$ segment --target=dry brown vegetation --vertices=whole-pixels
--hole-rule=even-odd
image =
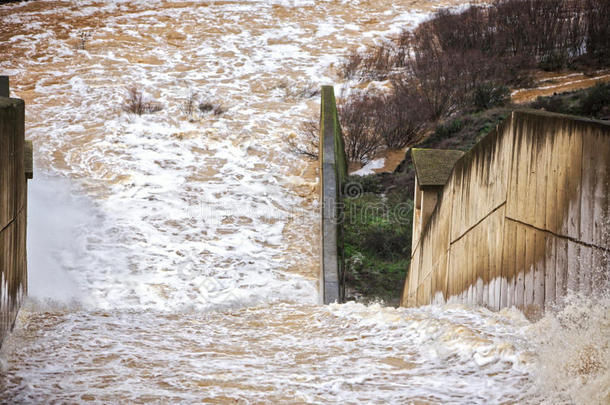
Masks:
[[[410,87],[394,86],[389,93],[376,92],[370,93],[357,93],[340,101],[338,109],[345,140],[346,153],[348,160],[364,163],[373,158],[381,148],[398,149],[403,148],[415,141],[419,135],[427,126],[430,117],[425,106]]]
[[[340,118],[345,144],[345,151],[348,161],[356,161],[364,163],[373,158],[382,145],[379,134],[376,130],[375,125],[377,118],[376,110],[378,103],[378,96],[364,93],[359,93],[358,95],[342,99],[337,106],[337,111]]]
[[[122,108],[125,112],[131,113],[139,115],[157,112],[162,110],[163,108],[160,104],[154,101],[145,100],[143,94],[136,86],[126,89],[126,96],[123,103]]]
[[[306,157],[312,160],[317,160],[319,156],[319,146],[320,130],[319,121],[311,119],[304,122],[299,126],[297,136],[287,138],[289,149],[292,153]]]
[[[534,69],[555,70],[567,68],[588,69],[610,66],[610,0],[497,0],[490,6],[473,6],[456,13],[446,10],[438,11],[433,18],[421,24],[413,32],[405,31],[396,38],[370,48],[364,52],[354,52],[345,59],[341,71],[343,77],[364,80],[390,80],[392,89],[389,95],[364,95],[359,92],[344,102],[339,111],[345,135],[349,159],[362,161],[384,144],[390,148],[407,146],[417,140],[421,133],[436,123],[461,111],[482,110],[507,103],[510,97],[509,87],[526,86],[532,82],[531,73]]]
[[[216,103],[211,101],[203,100],[205,101],[200,102],[198,106],[199,111],[202,113],[212,112],[212,114],[217,116],[220,115],[224,114],[227,110],[225,106],[220,103]]]
[[[191,120],[194,120],[196,115],[201,115],[211,113],[216,116],[224,114],[228,109],[221,103],[212,101],[205,97],[201,97],[198,92],[190,90],[186,98],[184,98],[180,106],[182,113]]]

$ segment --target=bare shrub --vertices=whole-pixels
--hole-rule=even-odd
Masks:
[[[582,0],[586,16],[585,20],[586,44],[587,53],[601,65],[606,66],[610,63],[610,24],[607,22],[610,21],[610,3],[606,0]]]
[[[397,88],[395,87],[390,95],[386,95],[380,96],[377,105],[377,110],[374,119],[376,129],[388,148],[393,149],[403,148],[411,145],[418,140],[427,127],[429,120],[428,112],[418,92],[414,89]]]
[[[363,53],[354,50],[344,59],[340,66],[339,71],[340,76],[345,79],[350,79],[358,76],[361,78],[372,80],[384,80],[391,76],[392,71],[400,54],[399,50],[394,45],[390,40],[381,44],[371,47]]]
[[[435,121],[449,116],[460,109],[472,106],[473,97],[472,93],[482,83],[493,81],[500,83],[515,83],[523,80],[530,73],[520,71],[520,66],[528,66],[528,61],[517,57],[508,57],[500,55],[493,57],[486,55],[484,50],[478,49],[442,49],[433,25],[429,24],[421,27],[414,33],[413,37],[417,44],[412,53],[412,57],[405,64],[406,74],[395,81],[401,87],[410,87],[418,90],[429,112],[430,118]],[[451,43],[459,39],[445,39]],[[480,42],[471,38],[472,43]],[[450,37],[450,33],[446,33],[444,37]],[[438,28],[441,32],[446,29]]]
[[[219,103],[217,103],[212,110],[212,113],[217,116],[224,114],[227,110],[227,108],[223,105]]]
[[[508,87],[496,84],[492,82],[485,82],[476,86],[473,92],[473,105],[479,110],[484,110],[492,107],[505,105],[510,99],[510,91]]]
[[[348,160],[359,162],[364,164],[374,157],[383,145],[383,141],[379,135],[375,125],[379,100],[377,96],[368,95],[360,93],[342,100],[337,106],[344,138],[346,155]]]
[[[457,109],[460,103],[459,98],[463,91],[461,87],[461,78],[457,71],[453,70],[454,60],[448,55],[438,54],[432,49],[421,49],[407,64],[408,74],[393,80],[394,86],[404,92],[416,89],[425,108],[431,120],[437,120],[442,117],[450,114]]]
[[[87,41],[91,38],[91,32],[85,31],[80,31],[80,29],[77,33],[77,41],[75,45],[75,49],[80,50],[86,50],[86,45]]]
[[[300,124],[297,133],[298,138],[294,137],[288,137],[287,142],[290,150],[293,154],[304,156],[312,160],[317,160],[319,157],[319,135],[320,131],[319,124],[319,120],[308,120]]]
[[[214,105],[212,102],[208,101],[202,101],[198,106],[199,111],[203,112],[201,113],[206,113],[211,111],[214,109]]]
[[[489,6],[473,5],[466,9],[458,12],[443,10],[436,13],[433,18],[421,24],[411,33],[405,31],[396,38],[381,45],[375,45],[360,53],[354,52],[347,57],[342,66],[344,77],[379,78],[393,77],[403,68],[416,63],[436,64],[434,71],[439,73],[438,64],[461,54],[465,55],[475,51],[480,55],[476,58],[503,76],[494,80],[507,79],[506,85],[518,80],[532,67],[554,70],[573,65],[581,57],[603,66],[610,65],[610,1],[602,0],[497,0]],[[413,69],[405,69],[400,75],[413,75]],[[471,69],[470,75],[477,69]],[[455,66],[454,71],[461,71]],[[443,74],[451,72],[443,70]]]
[[[286,93],[286,97],[296,99],[306,99],[314,97],[319,95],[321,91],[320,87],[317,83],[311,82],[307,82],[303,85],[299,85],[287,86],[283,87]]]
[[[410,57],[413,41],[413,35],[411,31],[403,30],[398,37],[394,39],[394,53],[392,59],[393,64],[392,68],[400,70],[405,67]]]
[[[390,96],[356,95],[346,100],[339,107],[342,125],[345,131],[346,151],[350,160],[365,161],[371,158],[379,148],[381,137],[388,147],[402,147],[409,144],[428,125],[419,117],[425,117],[429,124],[448,118],[460,110],[485,109],[509,102],[509,86],[524,86],[532,82],[531,72],[535,68],[553,70],[571,67],[584,62],[586,66],[610,66],[610,0],[496,0],[486,5],[473,5],[458,12],[442,10],[411,32],[405,31],[390,41],[350,53],[340,67],[342,78],[391,79],[395,93]]]
[[[224,105],[220,103],[214,102],[208,100],[204,100],[199,103],[198,108],[201,113],[205,113],[212,112],[213,115],[218,116],[224,114],[227,110],[227,109]]]
[[[363,70],[367,72],[367,78],[375,80],[384,80],[389,77],[393,68],[395,55],[394,47],[389,43],[384,43],[373,47],[369,53],[364,57],[361,63]]]
[[[339,70],[339,74],[342,78],[347,80],[353,78],[359,70],[363,59],[363,56],[356,50],[354,50],[345,58],[340,65]]]
[[[188,95],[183,101],[180,107],[180,109],[183,113],[189,117],[191,117],[196,113],[197,109],[198,100],[198,96],[197,92],[193,91],[189,91]]]
[[[136,86],[126,89],[127,93],[126,97],[124,100],[122,107],[123,110],[129,113],[133,113],[139,115],[157,112],[162,110],[163,108],[160,104],[154,101],[145,100],[142,93]]]

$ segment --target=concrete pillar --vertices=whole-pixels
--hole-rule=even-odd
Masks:
[[[0,97],[9,97],[10,92],[9,83],[9,77],[7,76],[0,76]]]
[[[436,206],[438,199],[438,192],[435,190],[422,190],[421,227],[421,232],[424,229],[430,217]]]

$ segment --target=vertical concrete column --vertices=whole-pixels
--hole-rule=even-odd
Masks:
[[[19,308],[27,290],[26,231],[27,197],[27,183],[25,171],[24,152],[24,116],[25,106],[23,100],[0,96],[0,270],[2,282],[0,286],[0,345],[6,335],[12,329]],[[8,95],[8,77],[0,77],[0,95]]]
[[[9,89],[9,77],[7,76],[0,76],[0,97],[9,97],[10,92]]]
[[[438,192],[435,190],[423,190],[421,196],[421,207],[420,232],[420,236],[430,217],[436,206],[438,199]]]
[[[320,133],[320,158],[321,196],[321,245],[320,294],[320,300],[323,305],[342,301],[343,247],[341,216],[342,208],[342,185],[347,173],[344,147],[337,113],[333,86],[323,86],[321,98]]]

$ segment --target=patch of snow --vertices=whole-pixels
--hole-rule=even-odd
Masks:
[[[365,165],[365,166],[358,170],[352,173],[351,174],[351,175],[355,175],[362,176],[373,174],[375,173],[374,170],[383,168],[385,164],[385,158],[381,158],[373,160],[372,160]]]

